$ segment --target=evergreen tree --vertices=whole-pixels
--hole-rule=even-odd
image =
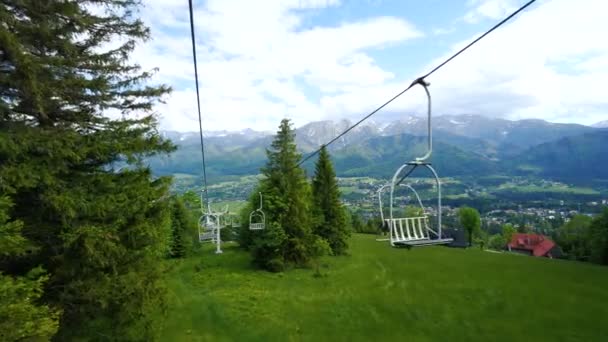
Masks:
[[[138,0],[107,0],[85,1],[63,0],[3,1],[0,6],[0,195],[15,205],[8,212],[9,222],[21,222],[23,235],[33,247],[27,255],[2,257],[0,271],[11,277],[30,276],[40,265],[49,275],[41,297],[45,306],[61,308],[62,316],[57,338],[61,340],[87,340],[93,335],[111,340],[149,340],[154,337],[156,312],[165,306],[165,291],[160,260],[166,255],[170,236],[166,196],[170,180],[163,178],[152,180],[150,171],[142,164],[142,157],[173,151],[173,145],[160,137],[156,129],[157,121],[152,112],[153,106],[169,88],[145,85],[152,74],[129,62],[129,55],[137,43],[149,38],[149,30],[135,16]],[[121,41],[121,46],[108,48],[109,41]],[[106,113],[122,114],[122,119],[112,119]],[[6,285],[13,288],[21,286],[19,280]]]
[[[340,194],[337,183],[336,176],[330,157],[324,145],[320,151],[318,159],[315,168],[315,174],[312,181],[313,211],[315,219],[314,226],[314,233],[327,241],[334,255],[340,255],[345,253],[348,247],[348,239],[350,236],[350,230],[348,229],[345,210],[340,201]]]
[[[42,305],[38,304],[41,296],[44,283],[49,279],[39,267],[30,271],[27,275],[18,277],[6,276],[0,273],[0,341],[51,340],[50,339],[54,336],[58,329],[59,317],[58,311],[50,308],[46,305]]]
[[[180,197],[175,196],[172,200],[171,217],[171,244],[170,255],[175,258],[183,258],[191,254],[195,244],[198,239],[198,229],[195,222],[191,218],[189,213],[183,201]]]
[[[264,209],[266,216],[266,229],[251,234],[253,240],[250,246],[255,263],[266,269],[277,271],[287,265],[303,266],[310,263],[312,256],[312,247],[314,243],[314,237],[312,233],[312,221],[310,217],[310,189],[303,169],[297,166],[300,156],[296,149],[295,134],[288,119],[283,119],[278,131],[270,147],[267,151],[268,161],[262,172],[265,177],[260,183],[259,190],[263,193]],[[251,208],[259,208],[259,200],[258,196],[251,196],[250,201]]]
[[[593,240],[590,227],[593,220],[591,217],[584,215],[576,215],[555,231],[555,241],[571,259],[588,260],[591,254],[592,244]]]
[[[362,219],[360,214],[357,212],[353,212],[351,216],[351,222],[352,230],[355,232],[360,233],[364,233],[366,229],[365,228],[365,224]]]
[[[270,221],[266,223],[266,227],[264,230],[257,232],[252,232],[252,235],[259,232],[259,236],[253,236],[250,248],[252,253],[254,264],[260,267],[273,272],[283,271],[287,263],[285,258],[287,245],[286,243],[288,238],[285,232],[277,222]]]
[[[260,200],[259,194],[262,190],[259,184],[251,194],[245,206],[241,209],[240,214],[240,220],[242,224],[239,230],[237,239],[239,246],[245,249],[249,250],[252,246],[254,237],[259,237],[261,232],[257,231],[251,231],[249,228],[250,218],[250,214],[260,206],[259,200]],[[268,216],[266,220],[268,223]]]
[[[602,213],[594,218],[590,226],[591,236],[590,247],[591,245],[591,261],[599,264],[608,265],[608,207],[603,209]]]
[[[0,273],[0,341],[35,340],[49,340],[57,332],[59,311],[50,308],[46,305],[38,305],[44,284],[49,278],[40,267],[30,270],[25,276],[8,276]],[[0,260],[23,256],[30,252],[32,247],[21,234],[22,224],[18,221],[7,222],[8,218],[7,212],[11,205],[7,197],[0,197]]]

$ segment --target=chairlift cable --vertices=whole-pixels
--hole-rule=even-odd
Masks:
[[[209,210],[209,198],[207,181],[206,168],[205,153],[203,132],[202,121],[200,95],[197,63],[196,44],[194,23],[193,10],[193,5],[192,0],[189,0],[189,12],[193,58],[196,88],[197,107],[198,113],[199,129],[201,149],[202,161],[203,183],[203,191],[205,198],[207,210]],[[203,201],[201,197],[201,206],[203,205]]]
[[[307,156],[297,164],[298,167],[319,153],[322,148],[330,145],[375,114],[409,90],[415,85],[425,81],[424,79],[437,71],[448,63],[492,32],[510,20],[535,2],[537,0],[531,0],[505,18],[481,35],[427,73],[413,81],[409,86],[387,101],[350,127],[334,138]]]

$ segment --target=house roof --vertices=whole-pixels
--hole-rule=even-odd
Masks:
[[[554,242],[545,236],[536,234],[515,233],[517,234],[513,234],[512,238],[508,245],[511,249],[515,249],[526,250],[531,251],[534,256],[542,256],[547,255],[552,248],[556,246]]]

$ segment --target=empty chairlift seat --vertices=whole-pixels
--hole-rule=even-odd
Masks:
[[[252,230],[261,230],[265,229],[265,215],[262,209],[263,205],[263,199],[261,191],[259,194],[260,200],[260,207],[250,213],[249,225],[249,229]]]
[[[389,228],[389,238],[391,246],[419,246],[443,244],[449,244],[454,240],[450,238],[442,238],[442,216],[441,193],[441,182],[436,172],[428,161],[432,153],[431,103],[431,97],[428,88],[429,84],[422,78],[418,78],[412,85],[422,85],[427,96],[428,104],[427,114],[428,116],[428,145],[426,154],[402,165],[395,173],[390,183],[390,214],[386,222]],[[437,216],[436,231],[430,228],[429,219],[427,215],[412,217],[395,217],[396,210],[395,199],[395,189],[404,182],[419,166],[431,171],[436,184],[437,196]],[[415,189],[410,185],[406,183],[404,185],[410,189],[415,194],[423,213],[426,213],[419,196]]]
[[[217,231],[220,226],[219,221],[219,217],[212,214],[205,214],[199,218],[199,242],[215,242],[217,235]]]
[[[385,220],[387,225],[390,229],[390,239],[393,245],[398,246],[416,246],[442,244],[446,244],[452,242],[452,239],[442,239],[436,238],[438,234],[429,227],[429,221],[428,216],[421,216],[417,217],[412,217],[389,219]]]

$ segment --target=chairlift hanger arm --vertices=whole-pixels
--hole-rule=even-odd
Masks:
[[[260,204],[260,206],[258,210],[260,210],[260,212],[263,208],[263,199],[262,192],[259,192]]]
[[[424,89],[427,97],[427,129],[428,133],[427,142],[427,152],[424,156],[414,159],[418,162],[423,162],[427,160],[431,156],[432,152],[432,126],[431,122],[432,122],[431,100],[431,96],[428,87],[431,85],[423,79],[425,78],[418,78],[412,85],[420,84]]]

